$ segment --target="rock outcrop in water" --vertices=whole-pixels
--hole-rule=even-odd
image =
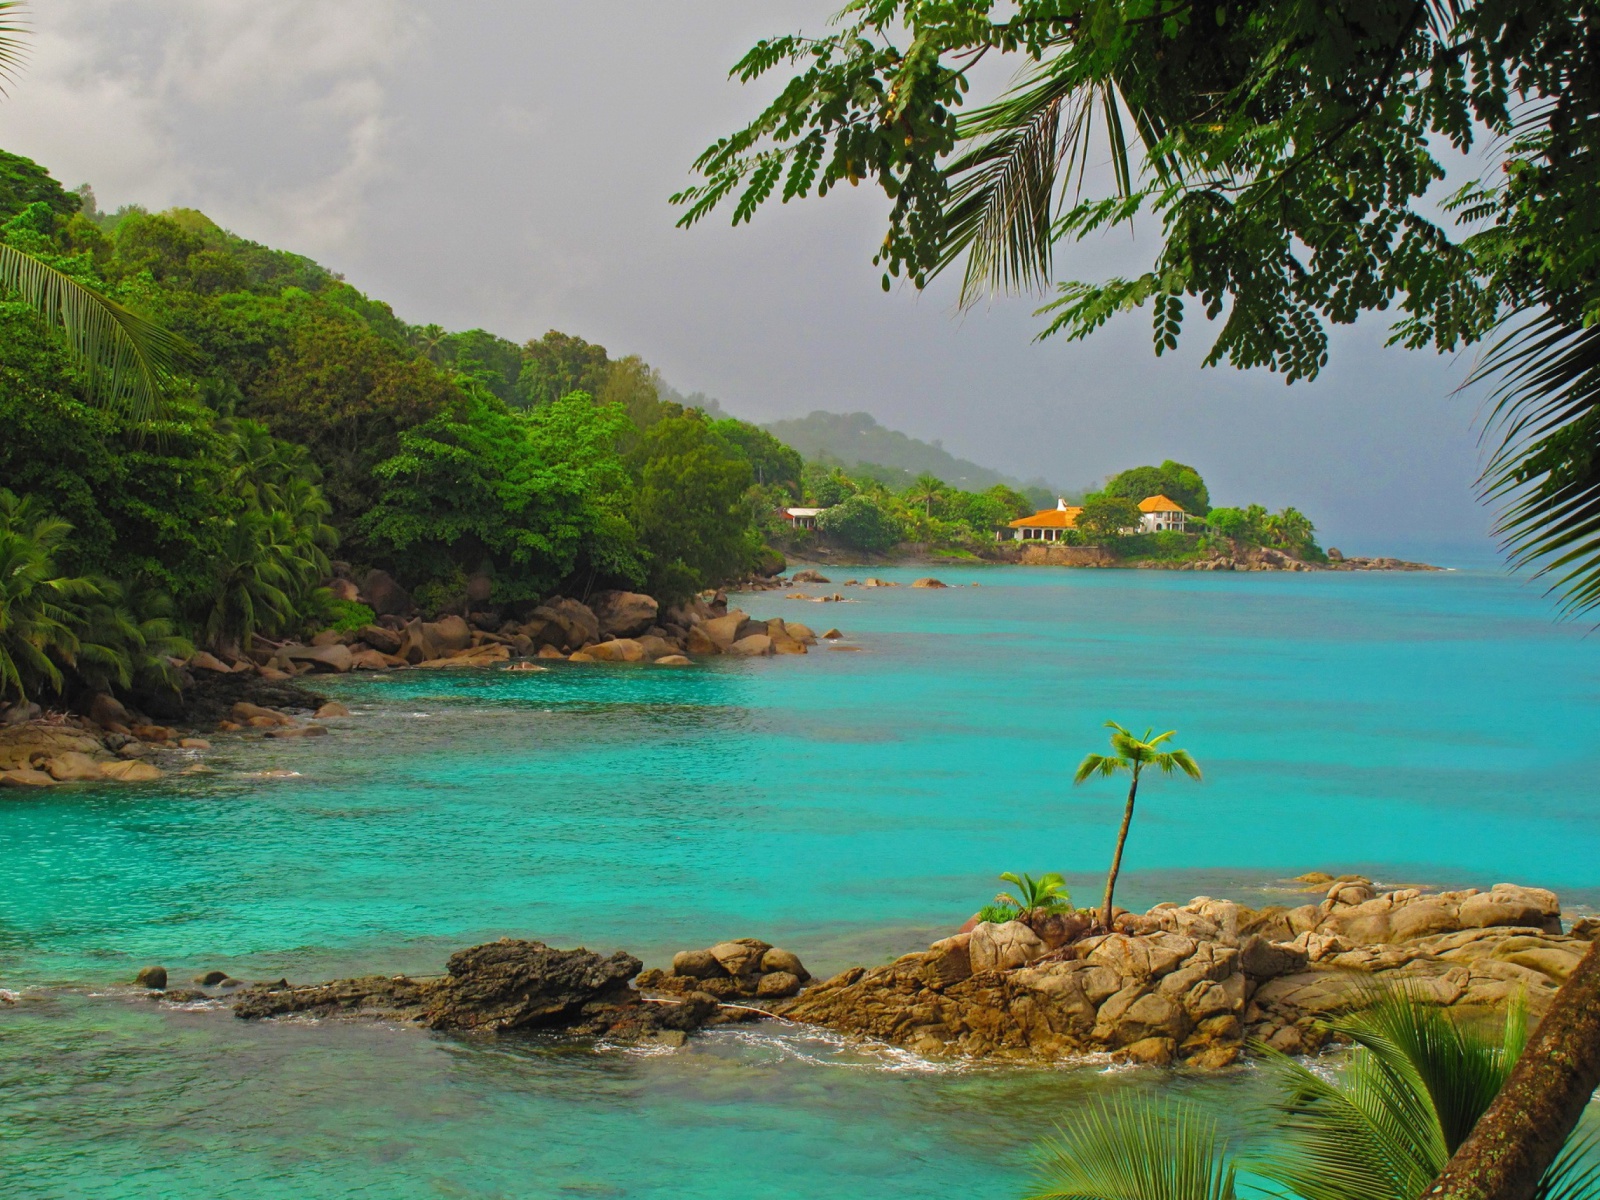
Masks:
[[[485,1032],[540,1030],[620,1040],[676,1042],[705,1023],[718,1010],[715,998],[692,992],[668,1002],[651,1002],[629,985],[643,964],[620,950],[606,958],[585,949],[559,950],[536,941],[506,939],[461,950],[448,959],[446,976],[434,978],[367,976],[305,987],[262,985],[240,993],[232,1006],[236,1018],[257,1019],[295,1015],[399,1020],[438,1030]]]
[[[1214,1068],[1230,1064],[1251,1041],[1292,1053],[1315,1050],[1328,1038],[1321,1022],[1365,1003],[1375,987],[1399,983],[1423,1000],[1469,1012],[1501,1009],[1520,993],[1538,1016],[1600,932],[1600,923],[1587,919],[1563,934],[1556,895],[1546,890],[1513,886],[1426,895],[1414,889],[1375,894],[1367,880],[1335,882],[1320,904],[1257,911],[1209,897],[1117,917],[1117,932],[1076,938],[1067,919],[982,925],[878,968],[855,967],[802,993],[778,1010],[788,1018],[899,1044],[920,1054],[1040,1061],[1108,1050],[1124,1060]]]
[[[675,955],[670,971],[654,969],[639,974],[636,985],[643,990],[678,995],[700,992],[721,1000],[773,1000],[793,996],[812,978],[797,955],[758,939],[741,938],[719,943],[707,949],[681,951]]]

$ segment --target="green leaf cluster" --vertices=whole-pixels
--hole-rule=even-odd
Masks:
[[[1500,527],[1515,562],[1551,576],[1574,611],[1600,605],[1600,85],[1587,0],[1356,1],[1330,6],[1283,0],[1236,5],[1135,0],[857,0],[824,36],[765,38],[732,71],[741,81],[787,72],[777,95],[748,125],[711,145],[693,164],[700,180],[673,197],[690,225],[728,201],[737,225],[779,191],[785,201],[845,183],[873,182],[889,202],[887,230],[875,260],[920,288],[939,272],[960,267],[966,303],[993,292],[1055,289],[1041,336],[1085,337],[1118,314],[1149,306],[1156,354],[1176,348],[1191,310],[1203,313],[1212,333],[1205,363],[1270,368],[1290,382],[1316,377],[1328,360],[1328,328],[1376,311],[1391,315],[1394,342],[1446,351],[1492,339],[1476,377],[1497,385],[1485,430],[1493,452],[1480,486],[1502,508]],[[1135,219],[1153,220],[1161,235],[1149,271],[1091,283],[1060,276],[1057,253]],[[1017,61],[1011,86],[970,107],[975,68],[1000,56]],[[1447,154],[1484,162],[1484,174],[1439,202]],[[1109,183],[1089,186],[1089,163],[1109,158]]]

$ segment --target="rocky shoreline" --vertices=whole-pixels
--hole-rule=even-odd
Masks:
[[[1438,566],[1386,556],[1346,556],[1336,549],[1329,549],[1327,562],[1308,561],[1274,548],[1236,544],[1231,552],[1212,554],[1204,558],[1174,560],[1117,556],[1103,547],[1031,542],[1027,543],[1004,543],[982,549],[974,559],[988,565],[1042,565],[1100,569],[1210,571],[1297,571],[1428,572],[1446,570]],[[949,566],[951,561],[932,558],[922,546],[903,554],[871,557],[846,554],[806,558],[797,551],[792,557],[820,566],[836,569],[853,569],[880,566]]]
[[[966,929],[880,967],[855,967],[815,981],[796,955],[759,939],[742,938],[676,954],[669,968],[648,970],[631,954],[555,949],[536,941],[505,939],[456,952],[440,977],[368,976],[297,987],[283,980],[247,986],[216,971],[195,981],[202,988],[168,988],[165,968],[147,967],[137,981],[155,999],[184,1004],[202,998],[227,1000],[237,1018],[381,1019],[465,1033],[539,1031],[612,1041],[678,1044],[705,1026],[774,1018],[905,1048],[923,1057],[1043,1065],[1107,1056],[1118,1062],[1212,1070],[1228,1067],[1257,1046],[1292,1054],[1314,1054],[1332,1039],[1325,1023],[1393,986],[1468,1018],[1503,1013],[1519,997],[1536,1019],[1600,934],[1600,920],[1586,916],[1564,930],[1558,898],[1548,890],[1501,883],[1486,891],[1375,890],[1368,880],[1351,876],[1332,881],[1313,904],[1255,909],[1208,897],[1158,905],[1141,915],[1117,910],[1113,932],[1095,932],[1089,911],[1029,915],[1005,923],[969,922]]]

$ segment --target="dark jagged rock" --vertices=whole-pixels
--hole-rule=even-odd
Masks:
[[[667,1003],[649,1001],[629,986],[643,964],[623,951],[604,957],[584,949],[560,950],[536,941],[504,939],[459,951],[448,960],[446,976],[429,979],[375,976],[346,979],[309,987],[258,986],[240,994],[233,1007],[236,1018],[255,1019],[301,1014],[319,1017],[360,1017],[411,1022],[431,1029],[467,1032],[553,1031],[622,1040],[674,1040],[706,1023],[717,1011],[716,999],[696,992]]]
[[[225,674],[203,672],[182,692],[183,722],[199,726],[211,726],[228,717],[233,705],[242,701],[273,710],[316,710],[328,702],[328,697],[292,682],[266,680],[249,671]]]
[[[447,976],[432,988],[425,1019],[435,1029],[496,1030],[571,1025],[591,1007],[632,1003],[629,982],[642,968],[642,962],[620,950],[605,959],[585,950],[562,951],[534,941],[504,940],[459,951],[447,961]]]

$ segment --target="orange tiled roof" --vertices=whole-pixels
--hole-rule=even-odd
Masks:
[[[1056,508],[1042,510],[1030,516],[1010,522],[1010,528],[1075,528],[1078,515],[1082,512],[1082,507],[1069,507],[1064,509]]]
[[[1165,512],[1173,512],[1186,513],[1182,506],[1163,495],[1156,495],[1145,499],[1139,503],[1139,509],[1144,513]]]

